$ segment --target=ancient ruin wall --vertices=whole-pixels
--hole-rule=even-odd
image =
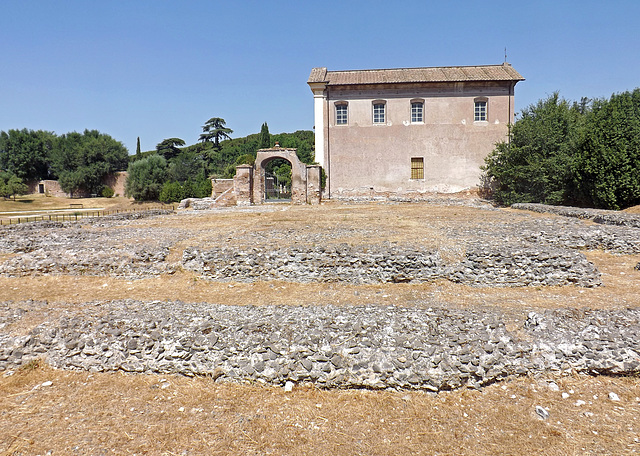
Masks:
[[[506,321],[504,314],[496,309],[458,310],[439,308],[409,308],[370,305],[351,307],[320,306],[302,307],[280,306],[225,306],[176,302],[142,301],[95,302],[92,307],[40,324],[27,335],[16,337],[0,334],[0,370],[13,369],[36,358],[43,358],[54,367],[95,372],[111,371],[212,376],[220,381],[245,381],[281,385],[288,381],[336,388],[401,388],[437,391],[467,386],[478,387],[503,379],[522,375],[587,373],[592,374],[636,375],[640,373],[640,310],[554,310],[524,314],[516,323]],[[0,326],[21,319],[27,312],[10,311],[6,303],[0,303]],[[28,306],[46,306],[46,303],[29,303]]]

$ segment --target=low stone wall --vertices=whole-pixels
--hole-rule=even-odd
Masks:
[[[453,265],[447,276],[451,281],[478,286],[555,286],[572,284],[584,287],[593,287],[601,285],[600,274],[594,264],[588,261],[582,253],[577,251],[542,247],[532,244],[528,246],[500,246],[482,245],[474,246],[467,251],[465,258],[461,263]]]
[[[215,199],[224,193],[228,191],[233,189],[234,181],[232,178],[228,179],[223,179],[211,178],[212,187],[212,191],[211,198]]]
[[[635,215],[617,211],[582,208],[559,206],[555,206],[533,203],[518,203],[511,205],[511,208],[522,210],[528,210],[541,213],[550,213],[563,216],[591,220],[599,224],[623,226],[640,228],[640,215]]]
[[[321,387],[358,388],[403,388],[436,391],[468,386],[477,387],[514,376],[554,373],[596,373],[635,375],[640,374],[640,309],[606,310],[582,310],[572,309],[525,313],[511,321],[498,309],[460,310],[437,308],[413,308],[374,306],[345,307],[325,306],[300,307],[286,306],[225,306],[176,302],[144,302],[127,300],[91,303],[75,311],[66,311],[59,318],[41,323],[27,335],[16,337],[0,333],[0,370],[13,369],[35,358],[42,358],[55,367],[92,371],[118,371],[212,376],[220,381],[245,381],[281,385],[287,382],[314,384]],[[0,303],[0,328],[18,322],[28,314],[15,304]],[[48,307],[46,302],[28,302],[23,307]]]
[[[205,251],[195,248],[185,248],[182,258],[183,267],[215,280],[249,281],[264,280],[283,280],[299,282],[343,282],[364,284],[410,282],[426,282],[441,278],[465,284],[481,286],[529,286],[574,284],[585,287],[592,287],[600,284],[600,274],[581,252],[536,246],[519,247],[500,245],[479,245],[470,247],[461,261],[448,264],[443,261],[438,252],[406,250],[391,246],[372,246],[365,248],[353,248],[347,245],[334,247],[262,249],[257,247],[249,250],[225,249],[217,248]]]
[[[145,218],[172,214],[170,210],[148,210],[148,211],[120,213],[96,218],[83,218],[81,222],[36,222],[0,227],[0,253],[11,254],[0,262],[0,274],[13,277],[20,276],[68,274],[77,275],[106,275],[131,278],[153,277],[162,274],[174,272],[178,265],[165,261],[175,240],[154,238],[144,230],[137,230],[137,238],[135,243],[115,226],[126,227],[128,223]],[[173,230],[173,237],[177,239],[179,235],[179,230]],[[85,229],[86,225],[97,229]]]

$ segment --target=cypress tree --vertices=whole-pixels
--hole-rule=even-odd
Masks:
[[[137,144],[136,151],[136,155],[139,159],[141,153],[140,140],[139,136],[138,138],[137,136]]]
[[[271,139],[271,135],[270,135],[267,123],[266,122],[262,124],[259,140],[259,148],[261,149],[268,148],[270,147]]]

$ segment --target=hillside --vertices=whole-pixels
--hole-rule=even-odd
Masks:
[[[220,148],[216,149],[212,143],[197,143],[183,147],[179,147],[173,162],[197,162],[199,167],[211,175],[226,178],[233,177],[236,165],[250,157],[255,158],[257,150],[261,148],[273,147],[277,141],[281,147],[296,148],[298,156],[303,163],[313,163],[314,135],[312,131],[301,131],[291,133],[282,133],[270,135],[269,144],[263,144],[260,134],[253,134],[243,137],[224,140],[220,142]],[[157,153],[157,150],[142,152],[139,156],[131,155],[129,160],[133,161]]]

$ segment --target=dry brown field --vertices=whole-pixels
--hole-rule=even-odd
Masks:
[[[58,371],[41,362],[35,362],[0,377],[0,455],[103,454],[213,455],[217,454],[276,455],[436,455],[616,455],[640,453],[640,379],[633,377],[594,377],[574,375],[515,378],[476,390],[464,389],[436,394],[413,391],[326,390],[298,386],[291,392],[258,384],[222,384],[211,378]],[[481,288],[441,281],[419,284],[354,285],[331,283],[302,284],[286,282],[224,283],[207,281],[184,269],[162,277],[134,280],[102,276],[54,276],[0,277],[0,302],[14,302],[27,312],[18,323],[1,329],[13,335],[26,333],[41,322],[61,312],[79,312],[92,301],[124,299],[175,300],[236,305],[348,305],[371,304],[423,307],[501,308],[517,326],[531,310],[553,308],[637,308],[640,301],[640,272],[633,269],[640,255],[615,255],[602,251],[584,252],[602,273],[603,286],[595,288],[561,287]],[[185,237],[176,241],[169,259],[178,262],[184,247],[222,244],[227,247],[246,247],[251,241],[284,246],[295,242],[295,233],[316,234],[337,233],[332,242],[354,245],[384,242],[432,247],[454,256],[459,254],[459,247],[447,231],[451,227],[485,227],[523,215],[508,209],[490,211],[464,206],[419,204],[345,204],[329,202],[318,207],[281,205],[254,211],[223,210],[137,220],[136,227],[185,227]],[[550,418],[542,421],[534,410],[539,405],[549,410]],[[28,309],[27,300],[48,302]],[[559,386],[559,392],[548,388],[551,380]],[[618,394],[620,401],[609,400],[610,392]],[[555,217],[531,212],[528,217]],[[14,210],[0,204],[0,212]]]

